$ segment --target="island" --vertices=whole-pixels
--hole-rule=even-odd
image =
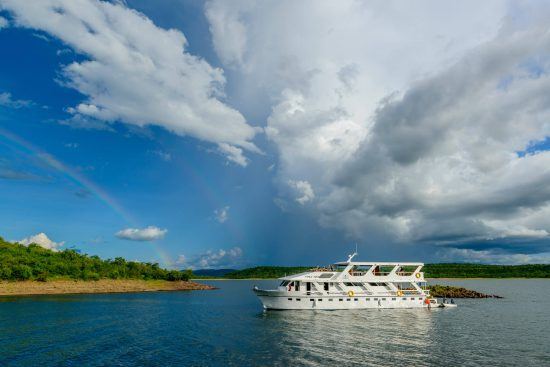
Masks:
[[[0,237],[0,296],[19,295],[52,294],[85,293],[108,293],[131,292],[163,291],[202,290],[216,289],[214,287],[189,280],[192,274],[190,270],[170,270],[162,268],[156,263],[146,263],[134,261],[128,261],[120,257],[105,260],[98,257],[82,254],[73,249],[58,251],[43,248],[35,244],[27,246],[6,241]]]

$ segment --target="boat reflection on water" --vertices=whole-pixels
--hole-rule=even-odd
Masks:
[[[393,361],[407,361],[408,365],[425,365],[434,333],[433,312],[439,312],[443,310],[411,309],[401,309],[399,310],[379,310],[373,311],[349,310],[304,312],[300,311],[265,311],[259,316],[280,330],[272,330],[269,334],[278,336],[271,346],[279,350],[286,360],[301,365],[316,365],[329,363],[338,363],[342,365],[370,365],[374,364],[391,365]]]

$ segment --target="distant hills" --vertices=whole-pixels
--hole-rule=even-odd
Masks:
[[[199,269],[197,270],[193,270],[193,275],[199,276],[202,277],[223,277],[228,274],[231,273],[238,271],[234,269]]]
[[[492,265],[460,263],[439,263],[437,264],[426,264],[423,269],[426,278],[550,278],[550,264],[510,265]],[[229,271],[229,269],[210,269],[198,274],[196,270],[193,274],[203,278],[244,279],[272,279],[281,277],[306,271],[313,268],[312,266],[291,267],[271,266],[259,266],[240,270]],[[217,271],[221,272],[217,275],[215,275]]]

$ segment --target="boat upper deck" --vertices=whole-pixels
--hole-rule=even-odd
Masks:
[[[306,272],[283,277],[282,280],[295,280],[310,281],[314,279],[318,281],[347,281],[351,280],[364,281],[407,281],[423,281],[424,275],[421,270],[424,265],[423,263],[415,262],[357,262],[347,261],[333,264],[327,267],[321,267],[313,268]]]
[[[424,266],[424,263],[414,262],[351,262],[343,261],[345,262],[340,262],[334,263],[334,265],[347,266],[347,265],[368,266],[377,266],[375,265],[382,266]]]

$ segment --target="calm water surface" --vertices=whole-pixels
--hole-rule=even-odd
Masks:
[[[165,366],[170,365],[193,366],[345,366],[349,365],[468,366],[550,366],[550,280],[466,280],[440,282],[501,295],[506,299],[457,300],[459,307],[455,309],[417,310],[297,311],[278,311],[262,312],[261,305],[251,291],[252,285],[271,286],[275,281],[226,281],[208,282],[221,288],[214,291],[98,295],[77,295],[0,298],[0,366],[84,366]]]

